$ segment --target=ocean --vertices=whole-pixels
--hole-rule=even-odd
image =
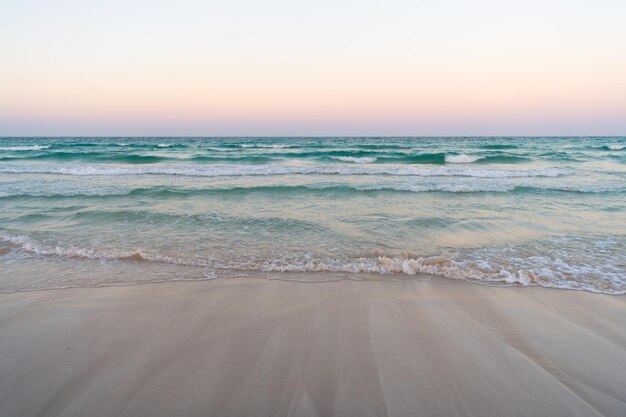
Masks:
[[[125,138],[36,138],[0,138],[0,292],[139,284],[149,282],[247,277],[301,281],[358,280],[458,279],[485,285],[538,286],[613,294],[626,294],[626,137],[551,137],[367,138],[316,137],[306,138]]]

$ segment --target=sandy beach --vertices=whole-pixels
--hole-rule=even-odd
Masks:
[[[0,0],[0,417],[626,417],[626,53],[626,1],[270,1],[30,1]]]
[[[219,279],[211,281],[152,284],[135,286],[26,292],[0,295],[0,416],[525,416],[626,416],[626,297],[537,288],[496,288],[442,279],[389,282],[345,281],[325,283],[303,283],[256,279]]]

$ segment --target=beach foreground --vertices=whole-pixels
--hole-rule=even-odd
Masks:
[[[0,295],[0,415],[7,416],[397,416],[626,416],[626,297],[537,288],[496,288],[442,279],[389,282],[347,281],[316,283],[302,283],[260,279],[232,278],[200,282],[182,282],[120,287],[25,292]]]

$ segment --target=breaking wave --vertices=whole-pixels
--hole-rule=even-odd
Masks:
[[[362,163],[360,164],[367,163],[372,163],[376,161],[378,159],[375,157],[356,157],[340,156],[338,157],[332,157],[330,158],[345,162]]]
[[[446,155],[445,158],[445,162],[448,163],[471,163],[476,161],[480,159],[482,159],[482,157],[474,155],[469,155],[462,154],[458,155]]]
[[[499,261],[503,252],[488,251],[484,250],[464,255],[457,254],[422,257],[384,255],[358,258],[338,258],[302,256],[290,256],[279,259],[256,260],[225,263],[204,259],[188,258],[164,255],[139,249],[129,250],[96,247],[88,248],[42,244],[26,236],[0,235],[0,239],[15,249],[46,256],[141,262],[151,262],[202,267],[214,269],[284,273],[312,273],[335,272],[354,274],[360,273],[397,276],[430,275],[490,285],[538,286],[613,294],[626,294],[626,274],[619,268],[626,258],[608,259],[603,263],[594,266],[576,260],[578,254],[570,259],[564,257],[563,252],[557,252],[558,257],[551,254],[515,257],[509,251],[506,256],[511,260],[506,263]],[[596,242],[595,245],[606,245],[612,242]]]
[[[50,145],[34,145],[30,146],[18,146],[0,147],[0,151],[29,151],[33,150],[35,150],[33,151],[46,149],[50,147]]]
[[[314,165],[295,166],[266,164],[268,165],[217,165],[204,167],[176,165],[164,166],[145,166],[137,167],[81,165],[72,166],[8,165],[0,166],[0,173],[24,174],[29,173],[70,175],[79,176],[115,176],[138,175],[173,175],[211,177],[234,176],[263,176],[296,175],[378,175],[433,177],[441,176],[446,177],[513,178],[526,177],[554,177],[566,175],[568,171],[556,168],[518,169],[457,168],[441,167],[370,167]]]
[[[581,185],[577,186],[560,186],[544,184],[486,183],[454,183],[420,184],[403,183],[391,184],[371,184],[311,183],[312,184],[294,185],[279,184],[273,185],[229,186],[208,186],[201,188],[177,188],[164,186],[144,187],[132,189],[69,189],[61,191],[39,190],[28,191],[20,190],[0,192],[0,199],[39,197],[57,198],[72,197],[133,197],[174,198],[216,194],[259,193],[269,194],[274,193],[321,192],[325,191],[346,193],[355,192],[404,192],[413,193],[434,192],[457,193],[504,193],[509,192],[530,193],[551,192],[574,193],[626,193],[626,186],[621,186],[600,188]]]

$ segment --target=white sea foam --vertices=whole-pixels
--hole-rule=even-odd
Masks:
[[[355,260],[321,259],[312,259],[293,262],[281,260],[264,262],[259,264],[238,265],[238,269],[260,270],[266,272],[327,272],[391,274],[413,275],[424,274],[485,284],[492,284],[530,286],[535,285],[555,288],[581,290],[599,293],[618,294],[626,294],[626,275],[618,272],[612,264],[605,269],[601,266],[575,265],[563,260],[546,257],[533,257],[532,263],[522,259],[516,267],[506,267],[495,262],[479,259],[454,259],[448,256],[438,256],[418,258],[390,257],[382,256],[374,259],[364,258]],[[579,275],[594,276],[589,280],[575,280]]]
[[[108,259],[113,260],[117,259],[124,260],[144,261],[159,262],[171,264],[203,266],[207,266],[207,263],[200,260],[196,261],[157,254],[149,254],[140,249],[130,250],[124,250],[113,248],[105,248],[101,247],[85,248],[70,246],[65,247],[57,245],[51,246],[42,244],[26,236],[13,236],[0,234],[0,240],[27,252],[49,256],[70,257],[74,257],[90,259]]]
[[[510,184],[470,183],[472,184],[437,184],[425,185],[405,184],[373,185],[358,185],[353,188],[360,190],[389,190],[413,192],[430,192],[437,191],[457,193],[491,192],[506,192],[515,190],[516,185]]]
[[[206,167],[182,165],[134,166],[117,166],[87,165],[63,166],[55,165],[51,166],[35,165],[5,165],[0,167],[0,173],[33,173],[84,176],[162,175],[200,176],[205,177],[238,176],[312,175],[379,175],[433,177],[441,176],[446,177],[510,178],[531,177],[555,177],[568,174],[568,171],[554,168],[528,169],[485,169],[481,168],[417,167],[413,166],[397,167],[382,167],[315,165],[298,166],[288,165],[215,165]]]
[[[375,162],[378,159],[375,157],[352,157],[340,156],[338,157],[330,157],[333,159],[339,160],[345,162],[349,162],[362,164]]]
[[[610,144],[606,147],[610,150],[621,150],[625,148],[626,148],[626,145],[618,144]]]
[[[30,146],[18,146],[0,147],[0,151],[22,151],[37,150],[41,150],[46,149],[50,147],[50,145],[34,145]]]
[[[467,193],[490,192],[501,193],[515,191],[519,189],[538,190],[584,193],[597,193],[626,192],[626,188],[622,186],[610,188],[606,187],[602,188],[583,186],[558,186],[547,184],[530,184],[526,182],[510,181],[506,183],[494,182],[475,182],[424,184],[402,183],[367,183],[363,184],[355,183],[336,183],[330,182],[293,185],[285,184],[275,184],[274,187],[282,189],[289,188],[297,189],[302,188],[317,190],[343,188],[347,190],[368,191],[398,191],[419,193],[424,192],[432,192]],[[0,198],[23,197],[81,197],[128,196],[139,189],[126,189],[78,188],[51,190],[49,188],[43,189],[25,190],[21,188],[6,191],[0,191]],[[179,195],[216,191],[247,190],[256,190],[258,186],[215,185],[198,188],[162,188],[156,187],[152,189],[147,188],[142,190],[148,192],[170,191]],[[261,185],[266,193],[273,185]]]
[[[211,147],[205,147],[207,148],[202,148],[210,151],[219,152],[233,152],[233,149],[229,148]]]
[[[296,189],[303,188],[314,190],[337,189],[342,188],[347,190],[366,191],[400,191],[417,193],[438,191],[452,193],[478,193],[483,192],[504,193],[523,189],[531,191],[536,190],[555,191],[579,193],[603,193],[626,192],[625,186],[606,187],[600,188],[583,185],[577,186],[559,186],[547,184],[520,182],[514,179],[505,183],[485,181],[486,182],[471,181],[430,184],[398,183],[360,183],[330,182],[289,185],[278,184],[274,186],[281,189],[290,188]],[[15,188],[10,190],[0,191],[0,198],[23,197],[118,197],[127,196],[137,191],[145,191],[147,195],[152,191],[157,193],[161,191],[169,191],[178,196],[203,192],[241,190],[254,190],[260,187],[269,192],[273,185],[249,186],[223,185],[207,186],[197,188],[164,188],[158,187],[138,189],[128,188],[73,188],[52,190],[48,187],[39,189],[24,190],[23,188]]]
[[[540,255],[515,257],[515,251],[489,250],[463,256],[450,255],[419,257],[382,256],[367,258],[319,258],[312,256],[289,257],[277,259],[219,263],[201,259],[188,259],[145,252],[141,249],[123,250],[112,248],[87,248],[44,245],[26,236],[0,235],[0,240],[24,251],[46,256],[73,257],[91,259],[133,261],[143,261],[221,269],[283,273],[288,272],[316,272],[367,273],[385,275],[412,275],[424,274],[485,284],[502,285],[540,286],[612,294],[626,294],[626,275],[620,267],[625,260],[623,256],[605,258],[603,263],[593,265],[575,260],[579,253],[568,259],[565,251],[558,252],[559,256]],[[506,265],[496,259],[507,259]],[[596,242],[601,247],[606,243]]]
[[[241,144],[240,147],[245,148],[273,148],[278,149],[283,148],[287,148],[291,147],[291,145],[285,144]]]
[[[518,187],[514,184],[480,183],[470,183],[456,184],[452,183],[430,184],[414,184],[410,183],[390,184],[347,184],[324,183],[320,184],[313,184],[303,185],[307,188],[314,189],[344,188],[362,191],[382,191],[386,190],[412,192],[418,193],[423,192],[432,192],[439,191],[443,192],[460,193],[489,192],[506,192],[515,190]]]
[[[462,154],[458,155],[445,155],[445,162],[448,163],[471,163],[476,161],[482,159],[482,157],[474,155],[471,155]]]

